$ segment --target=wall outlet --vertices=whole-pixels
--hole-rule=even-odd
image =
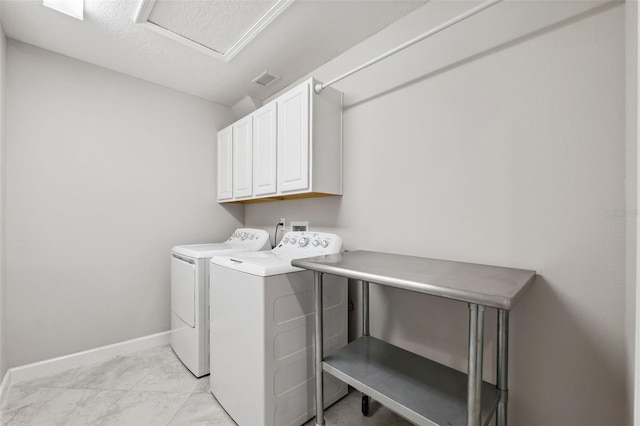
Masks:
[[[292,221],[291,224],[291,230],[294,231],[301,231],[303,232],[308,230],[309,226],[309,222],[307,221]]]
[[[285,230],[286,230],[286,220],[283,216],[281,219],[280,217],[280,222],[278,222],[282,224],[282,229]]]

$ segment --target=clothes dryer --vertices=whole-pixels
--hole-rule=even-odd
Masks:
[[[209,244],[183,245],[173,247],[171,254],[171,346],[178,357],[197,378],[209,374],[209,262],[212,255],[236,253],[244,251],[252,251],[267,250],[271,248],[268,232],[260,229],[239,228],[225,242]]]
[[[291,266],[291,259],[337,253],[342,250],[342,240],[335,234],[312,232],[288,232],[274,250],[212,257],[210,269],[211,297],[211,341],[215,343],[211,349],[211,391],[230,416],[241,426],[272,426],[301,425],[315,415],[314,386],[314,299],[313,272]],[[324,275],[324,338],[326,355],[347,344],[347,279],[340,277]],[[330,405],[347,394],[347,385],[325,373],[325,405]]]

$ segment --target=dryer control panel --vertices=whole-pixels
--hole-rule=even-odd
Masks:
[[[247,251],[256,251],[268,249],[270,246],[269,233],[264,230],[248,228],[238,228],[230,237],[227,241],[228,244],[234,247],[241,248]]]
[[[302,231],[290,232],[286,233],[276,248],[273,249],[273,252],[279,255],[290,257],[295,257],[299,258],[338,253],[342,251],[342,240],[338,235],[330,233]]]

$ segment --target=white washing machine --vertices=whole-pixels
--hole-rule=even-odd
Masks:
[[[211,341],[216,343],[211,348],[211,391],[222,406],[239,426],[273,426],[300,425],[315,415],[314,386],[314,289],[312,272],[291,266],[291,259],[336,253],[342,250],[342,241],[337,235],[317,232],[288,232],[274,250],[212,257],[210,268],[211,298]],[[348,335],[347,314],[347,279],[325,274],[323,286],[325,354],[329,353],[347,344]],[[347,385],[325,373],[325,403],[327,407],[347,394]]]
[[[174,351],[188,369],[198,378],[209,373],[209,259],[216,254],[227,254],[248,251],[267,250],[271,248],[268,231],[256,229],[241,228],[236,230],[224,243],[188,245],[177,246],[172,248],[171,266],[171,345]]]

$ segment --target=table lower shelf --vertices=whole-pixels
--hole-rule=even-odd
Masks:
[[[412,353],[372,337],[361,337],[324,359],[323,366],[325,371],[373,398],[412,422],[422,425],[463,426],[467,425],[467,375],[463,373]],[[496,409],[501,394],[493,384],[482,382],[482,425],[488,424]]]

